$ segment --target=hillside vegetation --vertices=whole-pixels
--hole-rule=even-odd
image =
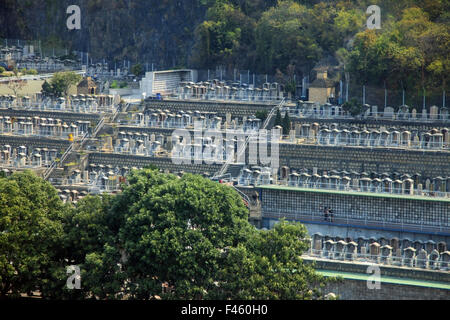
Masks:
[[[149,1],[127,0],[112,1],[96,0],[79,0],[82,13],[82,31],[68,31],[65,27],[66,9],[70,1],[36,0],[6,0],[0,11],[0,15],[8,20],[1,22],[0,36],[20,38],[42,38],[52,45],[68,45],[73,49],[88,51],[92,57],[101,59],[155,62],[159,68],[190,67],[205,69],[220,65],[230,70],[234,68],[249,69],[256,73],[281,74],[286,77],[309,74],[314,65],[323,58],[334,58],[339,62],[341,71],[347,71],[351,79],[361,84],[376,85],[387,85],[391,88],[404,88],[418,91],[448,87],[450,34],[449,12],[450,5],[448,0],[369,0],[349,0],[327,1],[305,0],[231,0]],[[373,4],[381,6],[381,30],[366,30],[366,8]]]

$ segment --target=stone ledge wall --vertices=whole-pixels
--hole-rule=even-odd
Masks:
[[[304,118],[300,118],[290,117],[294,129],[296,123],[304,124],[308,124],[317,123],[321,126],[336,123],[340,125],[355,126],[362,128],[364,127],[368,129],[378,129],[382,126],[389,127],[404,127],[408,130],[411,131],[415,129],[420,130],[430,130],[434,128],[440,129],[441,128],[446,128],[450,127],[450,122],[444,122],[440,121],[432,122],[421,122],[420,120],[412,122],[413,121],[400,121],[378,120],[365,119],[361,120],[355,119],[320,119]]]
[[[39,148],[58,149],[59,152],[61,148],[62,149],[67,149],[71,143],[67,140],[57,139],[51,139],[42,137],[38,137],[28,136],[30,137],[22,136],[14,136],[0,135],[0,145],[10,145],[13,147],[18,147],[23,145],[28,146],[35,148]]]
[[[171,172],[177,172],[182,171],[197,174],[202,174],[206,172],[213,174],[220,169],[221,165],[192,164],[176,164],[172,162],[172,159],[168,158],[151,157],[137,156],[125,154],[96,153],[90,153],[89,156],[88,163],[118,166],[119,167],[143,167],[147,165],[152,164],[163,170],[168,170]]]
[[[240,117],[254,115],[257,111],[261,111],[265,110],[269,111],[273,108],[275,104],[249,103],[226,102],[192,101],[188,101],[166,100],[162,101],[156,100],[146,101],[146,107],[156,109],[167,109],[171,111],[178,111],[180,110],[187,111],[214,112],[218,113],[219,116],[225,117],[227,113],[231,113],[232,117]]]
[[[386,276],[400,278],[406,278],[410,279],[428,281],[445,282],[450,284],[450,272],[446,271],[426,270],[407,268],[409,267],[402,267],[379,265],[381,276]],[[335,261],[316,259],[309,257],[302,257],[305,263],[315,263],[315,269],[325,270],[355,273],[360,273],[366,275],[367,267],[372,264],[355,263],[340,261]]]
[[[381,282],[380,289],[368,289],[367,284],[367,280],[344,279],[343,281],[326,285],[325,292],[332,292],[340,296],[340,300],[450,300],[450,290],[405,284],[398,284]],[[450,272],[435,271],[429,270],[420,270],[397,267],[379,265],[381,276],[386,276],[400,278],[429,281],[446,282],[450,283]],[[311,258],[303,257],[304,262],[309,264],[315,262],[315,269],[357,273],[368,275],[366,272],[368,265],[366,264],[351,263],[345,262],[316,260]]]
[[[406,223],[410,225],[415,226],[420,230],[422,225],[431,227],[442,228],[448,232],[450,225],[450,201],[419,200],[414,198],[402,197],[375,196],[352,194],[343,194],[339,193],[276,189],[260,188],[260,197],[262,204],[262,217],[272,218],[280,209],[282,215],[287,215],[295,218],[296,215],[321,219],[324,207],[333,208],[335,220],[348,218],[350,223],[354,220],[366,220],[379,225],[385,224],[385,225]]]
[[[338,283],[328,284],[323,292],[332,292],[339,296],[339,300],[450,300],[450,290],[416,286],[385,283],[381,283],[380,290],[374,289],[371,290],[367,288],[367,282],[362,280],[344,279],[342,283]]]
[[[413,174],[417,172],[425,176],[433,177],[450,175],[450,152],[427,151],[404,150],[384,148],[378,148],[372,149],[365,147],[339,147],[287,144],[280,144],[279,150],[280,158],[280,166],[286,166],[297,169],[306,168],[310,169],[316,167],[322,170],[344,170],[349,171],[354,170],[358,172],[373,171],[380,173],[387,172],[396,172]]]
[[[100,121],[101,115],[98,113],[75,113],[69,112],[47,111],[30,110],[12,109],[0,109],[0,116],[21,117],[33,117],[37,116],[39,117],[59,119],[72,122],[77,121],[91,121],[96,122]]]

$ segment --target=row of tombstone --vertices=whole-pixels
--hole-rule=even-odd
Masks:
[[[359,238],[355,241],[348,239],[324,237],[319,234],[315,234],[312,239],[311,248],[311,254],[317,256],[324,258],[338,260],[348,260],[353,261],[362,260],[385,264],[398,265],[421,268],[437,269],[446,271],[450,270],[450,251],[447,251],[447,245],[444,241],[437,244],[431,240],[425,242],[419,241],[412,241],[408,239],[400,240],[396,238],[388,240],[383,238],[378,243],[376,239],[369,239]]]
[[[190,136],[173,134],[171,138],[171,143],[167,145],[167,150],[171,150],[172,158],[183,159],[205,160],[211,163],[221,163],[228,160],[231,158],[234,163],[241,163],[243,160],[243,155],[238,152],[245,142],[245,136],[252,136],[252,134],[241,130],[227,130],[227,137],[229,133],[233,138],[230,139],[224,138],[222,132],[218,132],[209,136],[206,134],[203,136],[194,136],[192,140]],[[257,148],[257,141],[251,140],[249,149]],[[249,160],[250,161],[255,160],[255,164],[257,159]]]
[[[47,136],[57,138],[67,138],[70,134],[75,138],[88,132],[90,125],[90,121],[78,121],[67,123],[60,119],[47,118],[41,117],[20,117],[14,118],[7,116],[0,116],[0,132],[16,135],[34,135]]]
[[[132,154],[148,156],[152,156],[158,151],[164,148],[168,142],[167,137],[162,134],[156,134],[154,133],[150,134],[137,132],[123,131],[118,132],[118,137],[115,142],[114,152],[121,153],[128,153]]]
[[[239,83],[228,85],[224,83],[212,81],[214,82],[202,82],[198,83],[188,82],[181,82],[177,90],[177,95],[179,99],[192,99],[215,100],[232,100],[259,101],[281,100],[284,96],[284,86],[277,83],[264,83],[262,88],[245,87],[239,86]]]
[[[419,130],[409,131],[402,128],[398,129],[394,127],[388,129],[380,128],[380,130],[374,129],[369,130],[365,129],[360,130],[358,127],[350,127],[333,124],[329,126],[319,126],[318,122],[311,124],[295,124],[295,136],[309,140],[321,145],[356,146],[385,147],[397,147],[427,149],[437,149],[448,148],[450,145],[450,136],[448,128],[425,130]]]
[[[35,148],[24,146],[20,146],[15,148],[9,145],[2,145],[0,153],[0,162],[3,166],[7,166],[20,168],[27,167],[41,167],[50,164],[57,158],[58,152],[56,149],[40,148]]]
[[[32,96],[25,96],[18,98],[13,95],[0,95],[0,107],[7,108],[15,108],[34,109],[44,111],[51,111],[55,110],[60,111],[67,111],[81,113],[95,113],[103,110],[104,111],[110,110],[117,102],[117,98],[112,95],[88,95],[82,94],[69,96],[68,99],[62,97],[56,98],[43,96],[42,93],[37,93]]]
[[[183,128],[199,126],[203,129],[221,130],[222,129],[237,129],[241,127],[245,132],[251,130],[258,130],[261,126],[262,120],[254,116],[245,116],[241,119],[237,118],[231,120],[231,114],[227,114],[225,119],[218,116],[216,112],[185,111],[181,110],[174,112],[168,110],[154,109],[148,109],[141,113],[133,113],[131,117],[131,124],[143,127],[170,128]]]
[[[70,202],[75,203],[82,199],[88,195],[88,191],[83,191],[79,192],[79,191],[74,189],[74,190],[65,189],[63,190],[57,189],[58,194],[63,203],[65,203]]]
[[[341,130],[335,129],[331,130],[327,129],[321,129],[318,134],[317,143],[321,145],[357,146],[372,147],[400,147],[426,149],[439,149],[448,148],[450,143],[450,138],[448,129],[445,130],[445,134],[439,133],[432,134],[428,132],[419,135],[417,134],[412,135],[411,131],[402,131],[404,132],[383,130],[381,131],[375,130],[367,131],[369,130],[357,131]]]
[[[429,108],[429,110],[423,108],[420,112],[406,105],[399,106],[397,113],[393,107],[386,107],[382,109],[375,105],[371,106],[366,103],[363,107],[363,112],[360,116],[369,119],[378,119],[410,121],[450,121],[448,107],[439,107],[434,105]],[[336,118],[351,117],[345,112],[344,112],[341,106],[333,105],[329,103],[321,104],[310,101],[298,101],[296,107],[290,110],[291,115],[309,118]]]
[[[299,170],[300,174],[285,165],[279,169],[279,174],[280,182],[292,186],[296,186],[306,188],[331,189],[349,191],[356,191],[382,193],[390,193],[414,195],[421,195],[450,196],[450,176],[440,177],[425,177],[418,173],[412,175],[408,174],[401,174],[396,172],[382,173],[370,172],[372,173],[351,171],[352,172],[333,170],[322,170],[321,175],[315,167],[312,171],[304,169]]]
[[[149,113],[148,112],[142,113],[132,113],[132,124],[142,127],[169,128],[184,128],[193,126],[197,122],[201,123],[201,127],[205,129],[213,129],[220,130],[222,123],[222,118],[212,114],[213,113],[202,113],[198,112],[192,113],[178,112],[176,113],[160,111]]]
[[[238,184],[243,186],[258,185],[267,185],[272,183],[271,171],[271,167],[264,167],[254,166],[250,168],[246,167],[242,169],[238,177]]]
[[[133,170],[141,170],[142,167],[117,166],[90,163],[84,171],[76,170],[71,172],[69,181],[64,181],[70,185],[87,185],[97,187],[101,191],[113,191],[117,190],[121,183],[125,183],[127,175]],[[171,173],[181,178],[186,172],[182,170],[175,171],[167,169],[160,169],[158,170],[162,173]],[[204,171],[201,175],[207,179],[213,175],[209,172]]]

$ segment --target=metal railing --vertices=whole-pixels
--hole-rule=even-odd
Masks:
[[[418,269],[430,269],[435,270],[450,271],[450,262],[443,260],[442,255],[437,259],[430,259],[428,258],[424,259],[416,257],[406,257],[403,255],[397,256],[394,251],[391,255],[385,256],[381,254],[373,255],[369,253],[351,252],[346,250],[338,251],[334,248],[330,250],[323,249],[319,250],[315,249],[311,245],[309,251],[304,253],[302,256],[307,257],[325,259],[335,261],[344,261],[359,262],[382,265],[401,266]]]
[[[45,171],[43,176],[44,180],[47,180],[53,171],[58,165],[59,164],[61,165],[65,160],[69,154],[73,149],[74,143],[72,143],[66,150],[64,153],[61,157],[59,162],[53,161],[49,168]]]
[[[351,184],[345,185],[338,183],[334,183],[306,182],[302,183],[283,180],[275,180],[270,177],[271,184],[265,183],[266,179],[262,178],[261,180],[257,179],[247,178],[240,176],[237,180],[240,185],[245,186],[271,186],[269,185],[286,186],[296,188],[303,188],[317,190],[327,190],[360,193],[369,193],[391,195],[406,196],[404,197],[410,196],[415,197],[419,196],[437,198],[450,198],[450,192],[439,191],[426,189],[412,188],[409,193],[406,188],[392,186],[388,188],[381,186],[376,187],[370,186],[355,186]]]
[[[388,114],[383,113],[385,112],[380,112],[358,115],[360,116],[352,116],[348,114],[342,113],[332,114],[328,112],[304,112],[300,110],[296,109],[289,109],[289,116],[292,118],[327,120],[348,120],[363,119],[379,121],[395,121],[399,122],[403,121],[412,122],[426,122],[430,123],[437,122],[450,123],[450,114],[445,117],[441,115],[433,115],[433,117],[428,113],[425,119],[421,113],[417,113],[415,118],[411,114],[407,115],[399,115],[398,113]]]
[[[261,128],[262,129],[266,129],[272,118],[275,115],[276,111],[283,107],[285,103],[285,99],[283,98],[279,104],[273,108],[271,110],[264,122]],[[224,175],[228,168],[230,164],[234,161],[234,157],[229,157],[229,158],[222,167],[216,174],[213,178],[218,178]],[[241,147],[237,152],[237,156],[236,159],[240,159],[240,158],[245,151],[247,147],[248,143],[250,139],[250,136],[247,136],[244,143]]]
[[[85,132],[80,132],[78,135],[74,133],[68,132],[69,133],[53,134],[47,134],[33,133],[19,132],[14,130],[10,131],[8,131],[0,130],[0,135],[10,136],[27,137],[39,137],[52,139],[63,140],[67,140],[68,138],[68,134],[72,134],[74,139],[80,139],[84,133]]]
[[[170,98],[181,100],[205,101],[220,101],[231,102],[233,101],[252,102],[256,103],[261,102],[267,102],[271,103],[281,101],[287,98],[281,97],[267,97],[262,96],[244,97],[240,97],[236,95],[213,95],[203,94],[199,95],[191,94],[186,94],[175,92],[170,95]]]
[[[379,139],[363,138],[365,139],[357,138],[350,138],[342,139],[338,136],[334,138],[318,136],[314,137],[303,135],[295,136],[295,141],[281,140],[280,143],[297,143],[297,139],[305,139],[304,143],[308,143],[323,146],[343,147],[347,146],[352,147],[377,148],[391,148],[402,149],[425,150],[450,150],[450,144],[445,142],[423,141],[416,142],[412,140],[395,142],[391,140],[387,140],[383,142]]]
[[[49,107],[42,103],[33,103],[29,105],[25,105],[18,103],[8,106],[7,104],[0,101],[0,109],[4,109],[8,110],[10,108],[15,108],[15,110],[43,111],[59,112],[64,113],[74,113],[87,114],[110,113],[113,109],[113,105],[97,107],[96,110],[83,110],[83,108],[66,107],[63,109],[56,107]]]

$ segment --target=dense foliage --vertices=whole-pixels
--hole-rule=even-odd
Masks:
[[[383,85],[387,84],[392,88],[412,89],[433,88],[447,88],[450,64],[449,56],[450,36],[449,12],[450,6],[449,1],[439,0],[415,1],[410,0],[392,1],[363,1],[359,0],[323,1],[297,1],[289,0],[273,2],[265,9],[248,14],[245,9],[248,1],[233,1],[215,1],[212,7],[208,9],[207,20],[197,27],[196,32],[197,39],[193,59],[197,67],[210,68],[219,63],[225,64],[229,67],[248,68],[264,73],[274,73],[308,75],[316,63],[323,58],[336,57],[341,64],[341,71],[349,71],[354,82],[362,84]],[[371,4],[377,4],[381,7],[382,23],[382,30],[367,30],[365,9]]]
[[[133,171],[122,193],[116,196],[87,196],[74,205],[63,205],[53,187],[30,172],[17,173],[7,178],[0,178],[0,296],[15,296],[37,291],[47,298],[86,299],[154,299],[159,297],[165,299],[320,299],[325,281],[310,265],[304,264],[300,256],[308,248],[307,231],[303,225],[282,221],[271,231],[259,231],[248,223],[248,211],[239,195],[232,188],[189,173],[180,178],[149,168],[138,171]],[[81,271],[81,289],[68,290],[66,267],[77,265]]]
[[[54,187],[31,173],[15,173],[9,178],[0,178],[0,297],[4,297],[8,294],[14,296],[24,293],[32,292],[36,290],[45,291],[54,271],[59,267],[61,252],[61,243],[64,236],[63,226],[61,221],[64,214],[64,207]]]
[[[49,0],[6,0],[0,12],[5,11],[4,28],[0,28],[0,37],[28,38],[31,34],[35,39],[43,39],[48,48],[71,45],[74,50],[89,52],[91,57],[119,62],[126,58],[134,63],[155,62],[158,69],[178,67],[214,68],[220,65],[228,69],[249,69],[256,73],[284,75],[286,88],[292,91],[292,75],[307,75],[319,60],[336,57],[341,64],[340,71],[347,71],[351,81],[359,84],[386,85],[393,89],[424,90],[448,88],[449,63],[449,22],[450,2],[446,0],[342,0],[330,1],[308,0],[214,0],[179,1],[133,0],[125,1],[79,0],[82,11],[82,32],[61,30],[66,18],[65,9],[72,2]],[[381,7],[381,30],[366,30],[366,9],[373,3]]]
[[[48,95],[56,97],[67,96],[69,88],[73,85],[77,85],[82,79],[82,77],[74,72],[70,71],[66,71],[62,72],[58,72],[54,74],[49,83],[45,81],[42,86],[42,92],[44,95]]]

